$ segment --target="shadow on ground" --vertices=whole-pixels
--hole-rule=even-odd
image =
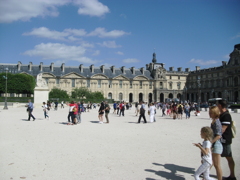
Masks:
[[[184,180],[187,179],[183,176],[179,174],[177,174],[177,172],[181,172],[190,174],[194,175],[195,171],[195,169],[193,168],[181,166],[173,164],[164,164],[153,163],[153,164],[158,166],[162,166],[170,172],[162,171],[158,171],[150,169],[145,169],[145,171],[154,173],[155,174],[162,177],[160,179],[175,180]],[[155,180],[157,179],[150,178],[146,178],[146,180]],[[214,175],[210,175],[210,177],[216,178],[218,177]]]
[[[177,171],[180,172],[186,173],[193,174],[195,173],[194,168],[186,167],[173,164],[166,164],[162,165],[164,164],[153,163],[153,164],[158,166],[162,166],[166,169],[170,171],[171,172],[162,171],[158,171],[150,169],[145,169],[145,171],[154,173],[155,174],[162,177],[160,178],[171,180],[185,180],[184,176],[183,176],[179,174],[177,174]],[[146,178],[146,180],[155,180],[152,178]]]

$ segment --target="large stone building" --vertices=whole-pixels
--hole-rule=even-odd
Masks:
[[[229,62],[223,62],[222,66],[200,70],[200,67],[196,66],[196,70],[192,71],[188,68],[183,71],[181,67],[176,70],[172,67],[166,70],[163,63],[157,63],[156,55],[154,52],[153,55],[152,62],[146,65],[146,68],[137,69],[133,67],[129,68],[122,67],[118,68],[114,66],[107,68],[103,65],[99,67],[92,65],[85,67],[81,64],[77,67],[73,67],[67,66],[63,63],[61,66],[55,67],[53,63],[44,66],[42,62],[40,65],[34,65],[30,62],[28,65],[24,65],[20,62],[17,64],[0,64],[0,72],[5,72],[5,68],[8,68],[10,73],[26,73],[36,77],[39,73],[43,73],[43,77],[46,81],[50,90],[55,87],[65,90],[70,94],[73,88],[82,87],[86,87],[93,91],[99,91],[103,92],[105,98],[117,101],[125,100],[131,102],[141,101],[141,100],[150,102],[154,101],[159,102],[159,101],[163,102],[168,98],[177,98],[182,100],[199,101],[197,100],[205,101],[212,97],[222,97],[227,99],[230,101],[238,101],[240,86],[240,44],[234,46],[234,51],[230,54],[230,58]],[[201,98],[197,95],[201,93]]]

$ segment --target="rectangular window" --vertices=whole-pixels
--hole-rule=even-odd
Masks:
[[[46,83],[48,84],[48,78],[45,78]]]
[[[120,80],[119,83],[119,88],[122,88],[122,80]]]
[[[75,79],[72,79],[72,87],[75,87]]]
[[[172,76],[170,76],[170,79],[172,79]]]
[[[168,89],[172,89],[172,83],[169,84],[170,88]]]
[[[160,82],[160,89],[163,89],[163,82]]]
[[[132,88],[132,81],[130,81],[130,88]]]
[[[142,81],[138,82],[140,83],[140,89],[142,89]]]
[[[59,84],[60,80],[58,77],[56,80],[56,84]]]
[[[178,76],[179,81],[180,80],[180,76]]]
[[[87,86],[89,89],[90,85],[90,80],[87,80]]]
[[[149,84],[149,89],[152,89],[152,81],[150,81]]]
[[[109,88],[112,88],[112,80],[109,80]]]
[[[101,88],[101,80],[98,80],[98,88]]]

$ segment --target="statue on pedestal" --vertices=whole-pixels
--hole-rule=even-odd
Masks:
[[[45,79],[42,78],[42,73],[41,73],[37,75],[37,82],[36,83],[37,87],[48,87]]]

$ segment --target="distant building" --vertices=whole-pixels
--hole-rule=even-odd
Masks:
[[[79,87],[86,87],[93,91],[99,91],[103,92],[105,98],[117,101],[123,101],[121,100],[132,102],[142,101],[151,102],[164,102],[167,98],[174,99],[196,101],[200,100],[203,102],[212,97],[222,97],[227,99],[230,101],[239,101],[240,81],[240,44],[234,46],[234,51],[230,54],[230,58],[229,62],[223,62],[222,66],[200,70],[200,67],[196,66],[196,70],[192,71],[188,68],[183,71],[180,66],[176,71],[173,66],[166,70],[163,63],[157,63],[156,55],[154,52],[152,62],[146,65],[146,69],[144,68],[137,69],[133,67],[129,68],[122,67],[118,68],[114,66],[107,68],[103,65],[99,67],[92,65],[85,67],[81,64],[77,67],[71,67],[63,65],[54,67],[53,63],[44,66],[42,62],[40,65],[33,65],[31,61],[28,65],[24,65],[20,62],[17,64],[0,64],[0,72],[5,72],[4,68],[8,67],[10,73],[24,73],[29,74],[35,77],[40,73],[43,73],[43,77],[46,81],[50,90],[55,87],[66,91],[70,94],[73,89]],[[198,94],[201,94],[200,99]]]

